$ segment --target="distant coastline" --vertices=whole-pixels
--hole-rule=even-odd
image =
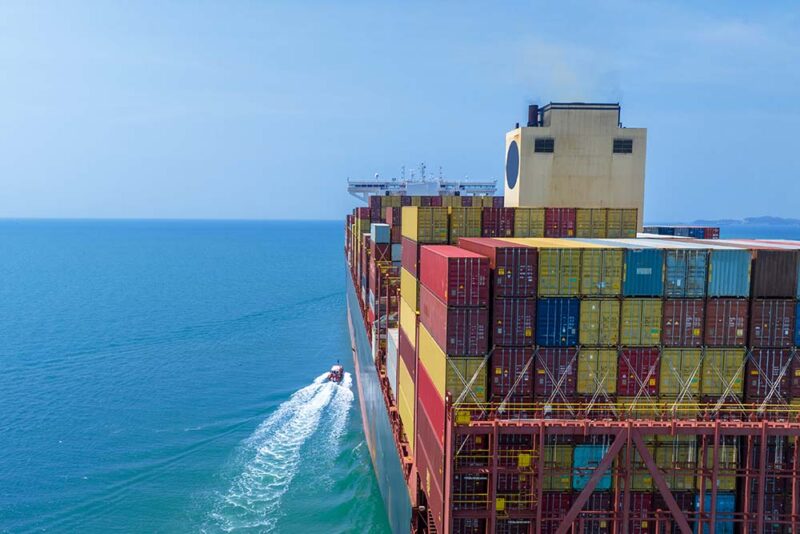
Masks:
[[[646,223],[646,225],[654,225],[663,224],[668,225],[723,226],[729,226],[733,225],[742,226],[795,226],[800,227],[800,219],[768,216],[761,216],[759,217],[748,217],[741,219],[701,219],[690,222],[668,222]]]

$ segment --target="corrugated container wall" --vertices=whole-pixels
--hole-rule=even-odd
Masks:
[[[672,298],[702,298],[706,294],[707,260],[708,254],[706,250],[679,249],[666,250],[666,279],[665,296]]]
[[[620,303],[616,300],[600,300],[584,299],[580,304],[579,340],[582,345],[599,346],[613,346],[618,344],[619,340],[620,312]]]
[[[623,277],[623,296],[662,296],[664,292],[663,276],[664,258],[664,251],[659,249],[626,249],[625,254],[625,265]]]
[[[544,208],[516,208],[514,220],[514,237],[534,237],[532,238],[544,237],[545,213]]]
[[[794,297],[797,293],[798,259],[798,252],[794,250],[757,250],[753,264],[752,298],[767,298]]]
[[[492,292],[495,297],[534,297],[537,293],[537,282],[538,256],[537,249],[513,244],[503,241],[492,239],[460,239],[459,246],[488,258],[491,271]]]
[[[397,397],[399,348],[399,334],[398,329],[388,329],[387,334],[386,370],[386,374],[390,384],[393,393],[396,400]]]
[[[487,308],[475,307],[458,307],[448,306],[435,295],[425,286],[420,286],[420,321],[430,333],[438,345],[447,355],[474,356],[485,354],[488,350],[489,332],[488,333],[489,313]]]
[[[482,213],[482,209],[477,207],[450,207],[450,214],[449,244],[457,245],[459,238],[481,237],[481,231],[482,225],[481,221]]]
[[[529,346],[534,344],[534,334],[536,303],[536,299],[530,298],[498,298],[493,300],[492,311],[491,340],[493,345],[508,346]]]
[[[443,244],[448,242],[448,209],[440,207],[420,207],[411,206],[402,208],[402,236],[418,243],[425,244],[429,243],[434,244],[441,243]]]
[[[572,298],[542,298],[537,301],[536,324],[535,332],[536,338],[536,343],[543,346],[562,347],[576,345],[578,341],[579,311],[579,300]]]
[[[621,294],[621,289],[623,265],[623,249],[608,248],[606,249],[586,249],[582,251],[580,294],[586,296],[616,296]]]
[[[707,346],[717,347],[734,346],[744,346],[746,341],[750,302],[744,299],[730,298],[717,298],[708,300],[706,304],[706,318],[704,339]]]
[[[538,292],[539,296],[577,296],[580,290],[581,270],[581,249],[573,248],[541,248],[539,252],[539,277]]]
[[[708,297],[748,297],[750,292],[751,251],[747,250],[711,250],[710,257],[708,279]]]
[[[704,305],[704,301],[700,299],[666,299],[663,304],[662,339],[664,345],[674,347],[696,347],[703,345]]]
[[[420,255],[420,282],[427,287],[439,298],[450,306],[487,306],[489,296],[489,270],[487,258],[456,246],[423,246]]]

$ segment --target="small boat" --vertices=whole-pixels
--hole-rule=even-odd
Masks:
[[[341,383],[344,376],[343,366],[337,363],[337,364],[332,366],[328,376],[328,380],[337,384]]]

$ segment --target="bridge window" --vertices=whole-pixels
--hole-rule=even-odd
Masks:
[[[614,139],[613,144],[613,153],[618,154],[631,154],[633,151],[633,139]]]
[[[534,142],[534,151],[537,153],[554,153],[554,139],[550,137],[542,138],[536,138]]]

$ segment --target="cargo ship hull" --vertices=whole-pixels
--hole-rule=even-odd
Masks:
[[[412,506],[403,472],[386,406],[379,376],[373,360],[372,353],[367,334],[361,315],[359,304],[352,278],[347,275],[347,315],[361,412],[364,431],[375,474],[392,531],[396,533],[408,533],[411,526]]]

